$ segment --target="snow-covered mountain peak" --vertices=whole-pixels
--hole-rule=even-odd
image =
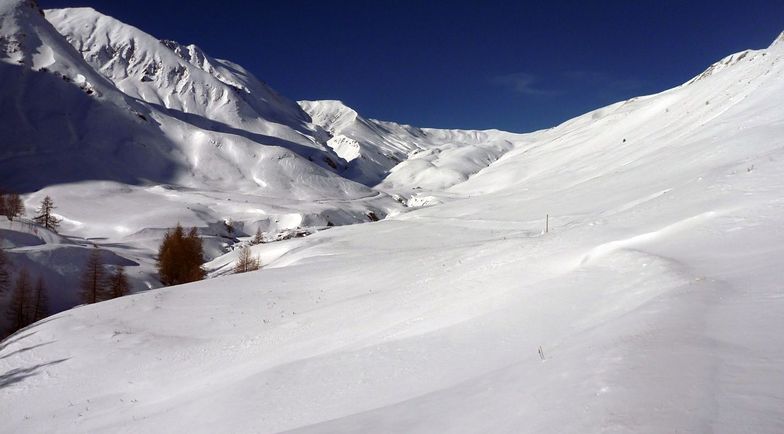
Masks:
[[[180,112],[205,116],[233,127],[239,127],[259,132],[268,132],[268,127],[259,121],[269,121],[290,126],[298,130],[306,130],[307,116],[296,103],[281,96],[236,64],[212,58],[195,45],[183,45],[166,39],[161,40],[139,29],[89,8],[46,10],[46,17],[83,56],[86,60],[128,95]]]
[[[234,77],[221,74],[219,61],[212,59],[199,47],[193,44],[182,45],[175,41],[163,39],[160,42],[175,53],[179,57],[185,61],[216,78],[218,80],[232,87],[247,93],[251,92],[249,88],[240,80],[232,79]]]
[[[700,74],[685,84],[690,84],[701,80],[707,77],[712,76],[740,62],[745,59],[748,60],[753,60],[757,52],[752,50],[746,50],[730,55],[713,64]]]
[[[771,56],[780,57],[782,53],[784,45],[784,32],[782,32],[767,49],[755,50],[746,49],[740,52],[729,55],[711,65],[707,69],[697,76],[688,81],[687,85],[701,80],[707,77],[715,75],[744,61],[748,62],[771,61],[767,57]]]
[[[61,35],[47,22],[42,11],[34,0],[5,0],[0,3],[0,61],[13,65],[18,65],[31,69],[38,70],[45,68],[63,73],[85,69],[83,60],[63,39]]]
[[[33,66],[33,55],[35,51],[42,43],[41,38],[36,35],[36,27],[40,27],[43,17],[36,17],[40,10],[35,2],[31,0],[13,0],[0,2],[0,60],[7,63],[24,65],[29,67]]]
[[[310,115],[313,122],[321,126],[327,131],[334,135],[336,131],[338,131],[348,126],[358,120],[359,114],[353,109],[340,100],[320,100],[318,101],[299,101],[300,106]],[[364,118],[359,120],[364,122]]]

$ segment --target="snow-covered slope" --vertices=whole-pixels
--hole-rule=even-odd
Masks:
[[[498,160],[446,191],[464,199],[399,215],[378,223],[338,227],[303,239],[253,247],[267,263],[261,271],[152,291],[64,312],[18,333],[0,345],[0,431],[17,432],[484,432],[740,432],[784,432],[784,334],[784,302],[781,265],[784,246],[784,42],[766,49],[755,51],[678,88],[605,107],[551,129],[520,137]],[[543,234],[548,213],[550,232]]]

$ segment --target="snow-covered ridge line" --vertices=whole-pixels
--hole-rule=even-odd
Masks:
[[[327,144],[348,163],[345,175],[363,183],[387,191],[409,194],[412,190],[421,188],[443,190],[457,183],[465,181],[470,176],[495,161],[505,152],[524,140],[524,135],[495,130],[452,130],[416,127],[398,123],[365,118],[341,101],[327,100],[323,101],[300,101],[299,103],[310,116],[314,122],[330,134]],[[489,158],[475,156],[467,149],[476,149],[479,154],[488,154]],[[421,172],[426,167],[443,169],[428,173]]]
[[[706,77],[719,73],[727,68],[744,61],[753,62],[770,54],[775,55],[775,53],[784,49],[784,30],[770,45],[767,49],[757,50],[746,49],[740,52],[729,55],[708,67],[705,71],[686,82],[685,85],[689,85]]]
[[[173,41],[159,40],[134,27],[102,14],[90,8],[46,10],[47,18],[81,53],[87,61],[129,95],[176,110],[203,115],[209,115],[211,119],[224,122],[235,127],[254,130],[254,117],[301,128],[308,119],[295,103],[282,97],[237,65],[211,58],[195,45],[183,46]],[[256,132],[264,132],[258,124]],[[231,110],[224,109],[227,104]]]

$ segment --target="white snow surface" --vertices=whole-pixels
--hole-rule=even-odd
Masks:
[[[335,102],[301,104],[330,140],[341,135],[357,143],[354,155],[349,140],[327,144],[349,164],[372,154],[363,184],[414,192],[428,207],[398,214],[376,223],[340,226],[303,238],[252,247],[264,264],[263,270],[151,291],[65,311],[22,330],[0,344],[0,432],[28,433],[69,432],[398,432],[402,433],[549,432],[660,432],[784,433],[784,269],[784,43],[725,59],[680,88],[603,107],[548,130],[512,137],[504,132],[420,132],[434,140],[406,142],[397,127],[383,140],[371,139],[379,121],[362,122]],[[218,215],[269,212],[249,198],[256,190],[222,190],[222,183],[198,182],[199,187],[132,184],[111,180],[50,186],[25,198],[33,205],[45,193],[97,195],[123,212],[118,222],[139,239],[172,218],[160,203],[180,202],[190,207],[188,224],[213,221]],[[109,222],[108,216],[79,210],[77,199],[60,201],[67,231],[86,237],[109,233],[117,241],[125,228],[78,229]],[[8,240],[11,250],[43,248],[56,242],[15,235]],[[180,46],[207,76],[225,65]],[[350,182],[352,194],[330,198],[352,206],[374,190]],[[280,212],[276,220],[290,227],[304,214]],[[211,267],[220,271],[234,259],[215,257]],[[101,78],[80,72],[98,88]],[[338,175],[314,164],[322,177]],[[305,194],[302,203],[320,204]],[[413,137],[419,131],[398,125]]]

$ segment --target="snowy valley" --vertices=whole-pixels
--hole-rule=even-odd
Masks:
[[[0,220],[0,245],[12,263],[48,280],[50,316],[0,341],[0,432],[401,432],[771,432],[784,432],[784,270],[784,33],[767,48],[729,55],[677,88],[612,104],[548,129],[529,133],[427,129],[369,119],[339,101],[290,101],[232,61],[214,59],[197,47],[160,39],[89,8],[40,11],[31,0],[0,0],[0,186],[22,194],[28,218],[46,195],[55,199],[60,234],[20,221]],[[161,288],[154,262],[161,237],[177,223],[196,228],[204,243],[208,280]],[[126,266],[134,294],[99,303],[77,306],[80,271],[95,244],[108,266]],[[260,271],[231,274],[238,252],[260,230],[271,241],[249,247],[263,264]]]

